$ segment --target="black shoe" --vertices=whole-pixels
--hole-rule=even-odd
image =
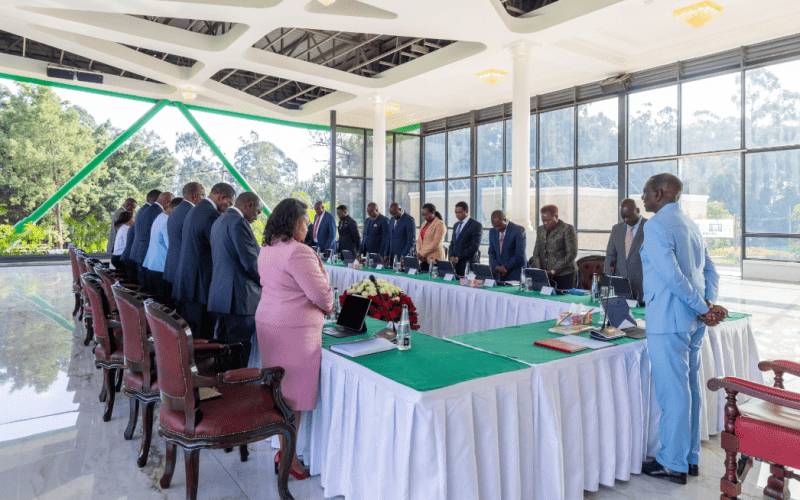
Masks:
[[[688,467],[688,475],[691,476],[696,477],[700,475],[699,470],[699,465],[697,464],[689,464]]]
[[[683,485],[687,484],[687,473],[673,471],[663,466],[655,460],[643,463],[642,470],[643,473],[652,477],[664,479],[674,483]]]

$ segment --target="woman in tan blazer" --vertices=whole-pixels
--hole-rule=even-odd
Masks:
[[[443,242],[446,232],[446,228],[440,214],[436,211],[436,207],[430,203],[426,203],[422,208],[422,215],[425,220],[425,224],[421,227],[418,241],[416,257],[420,261],[422,270],[426,270],[432,260],[437,260],[444,259]]]

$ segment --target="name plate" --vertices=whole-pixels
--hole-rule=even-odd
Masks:
[[[409,275],[416,275],[418,271],[416,268],[410,268],[407,273]]]
[[[547,286],[543,286],[541,289],[540,294],[543,295],[555,295],[555,289],[551,287]]]
[[[493,287],[496,285],[495,280],[491,279],[486,279],[484,282],[484,286],[489,287]]]
[[[378,264],[375,268],[376,270],[380,270],[385,268],[384,267],[382,264]]]
[[[446,273],[443,279],[445,281],[452,281],[455,279],[455,275],[453,274],[448,273],[447,275]]]

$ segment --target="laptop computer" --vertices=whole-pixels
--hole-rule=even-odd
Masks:
[[[622,297],[633,301],[634,298],[629,279],[618,276],[601,276],[600,281],[600,286],[610,286],[614,288],[615,295],[618,297]]]
[[[347,250],[343,250],[341,251],[342,255],[342,259],[345,265],[352,264],[355,260],[355,259],[351,251]]]
[[[606,312],[608,322],[614,327],[624,332],[626,337],[634,339],[641,339],[646,337],[646,329],[643,321],[637,321],[632,315],[627,300],[623,297],[613,297],[606,299],[602,299],[601,303]]]
[[[490,266],[485,264],[476,264],[471,268],[477,279],[481,279],[485,280],[490,279],[494,279],[494,275]]]
[[[372,302],[370,299],[359,295],[346,295],[345,300],[338,318],[336,325],[331,325],[323,327],[322,333],[336,338],[340,338],[363,334],[367,331],[365,320]]]
[[[382,259],[380,255],[376,253],[369,253],[368,255],[368,259],[372,259],[374,267],[375,266],[376,267],[380,264],[382,264]]]
[[[533,285],[533,291],[541,291],[542,287],[547,286],[551,286],[550,281],[545,270],[534,268],[524,268],[524,278],[531,278]]]
[[[403,260],[405,271],[407,274],[410,269],[416,269],[419,274],[420,268],[419,262],[416,257],[412,256],[403,256]]]
[[[445,259],[437,260],[437,265],[438,277],[441,278],[448,274],[452,274],[453,276],[457,276],[456,271],[454,267],[450,261]]]

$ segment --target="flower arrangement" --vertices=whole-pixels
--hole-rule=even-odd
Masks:
[[[398,287],[382,279],[376,279],[377,287],[368,278],[349,286],[340,297],[340,303],[344,303],[346,295],[359,295],[373,300],[367,315],[373,318],[388,322],[400,320],[403,305],[407,305],[409,312],[409,321],[412,330],[419,330],[418,314],[412,300]],[[379,293],[389,310],[388,315],[379,298]]]

